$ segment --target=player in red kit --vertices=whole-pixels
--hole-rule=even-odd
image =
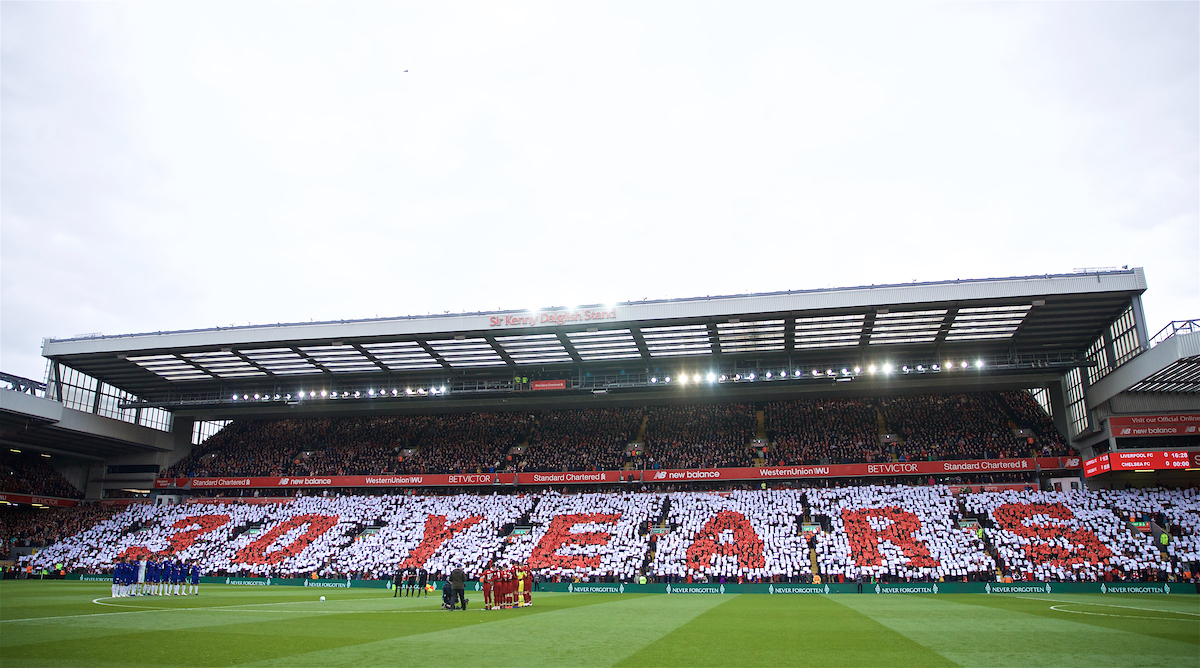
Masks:
[[[484,609],[492,609],[494,606],[494,570],[490,567],[485,569],[480,578],[483,590],[484,600]]]
[[[531,606],[531,592],[533,584],[533,576],[532,572],[527,565],[523,569],[523,606]]]

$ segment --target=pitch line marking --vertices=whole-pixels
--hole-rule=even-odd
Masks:
[[[1048,599],[1036,597],[1024,596],[1019,597],[1024,598],[1058,603],[1063,604],[1089,605],[1096,606],[1120,608],[1144,611],[1158,612],[1168,614],[1180,614],[1194,616],[1200,616],[1200,613],[1195,613],[1183,611],[1166,610],[1123,605],[1098,603],[1071,601],[1066,601],[1059,599]]]
[[[1176,618],[1157,616],[1125,615],[1093,612],[1066,610],[1061,608],[1066,605],[1093,605],[1086,603],[1069,603],[1052,606],[1049,606],[1051,610],[1064,613],[1114,617],[1119,618],[1137,618],[1164,621],[1194,622],[1194,620],[1183,618]],[[1179,613],[1146,609],[1149,611],[1163,612],[1165,614],[1193,614],[1184,612]]]
[[[94,604],[111,607],[137,607],[141,609],[120,612],[92,613],[31,618],[0,619],[0,623],[42,621],[99,616],[107,616],[123,614],[135,614],[151,612],[222,610],[230,612],[256,612],[312,614],[368,614],[421,613],[444,612],[441,610],[380,610],[376,611],[356,610],[343,611],[337,610],[240,610],[236,608],[255,606],[284,605],[302,603],[312,603],[312,601],[294,601],[242,604],[227,606],[206,606],[185,608],[133,606],[102,602],[102,599],[109,599],[113,597],[100,597],[90,601]],[[372,600],[370,599],[355,599],[359,600]]]

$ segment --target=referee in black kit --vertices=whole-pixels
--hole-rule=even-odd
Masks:
[[[397,596],[403,585],[404,580],[405,570],[398,566],[392,580],[394,593],[393,597]]]

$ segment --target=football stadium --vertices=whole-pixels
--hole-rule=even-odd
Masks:
[[[1142,308],[1145,272],[1132,267],[1045,275],[371,319],[45,339],[45,378],[2,377],[0,500],[0,655],[5,666],[128,665],[902,665],[1197,666],[1200,645],[1200,321],[1178,321],[1149,332]]]

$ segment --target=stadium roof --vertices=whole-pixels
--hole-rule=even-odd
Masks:
[[[723,370],[894,362],[987,359],[989,363],[1037,368],[1079,366],[1089,345],[1146,290],[1144,272],[1138,268],[1010,278],[964,280],[652,301],[521,311],[478,312],[331,322],[268,325],[45,340],[42,355],[157,405],[177,405],[187,396],[201,403],[239,391],[286,391],[320,382],[340,385],[469,382],[466,388],[519,375],[558,377],[640,369],[648,373],[685,364]]]

